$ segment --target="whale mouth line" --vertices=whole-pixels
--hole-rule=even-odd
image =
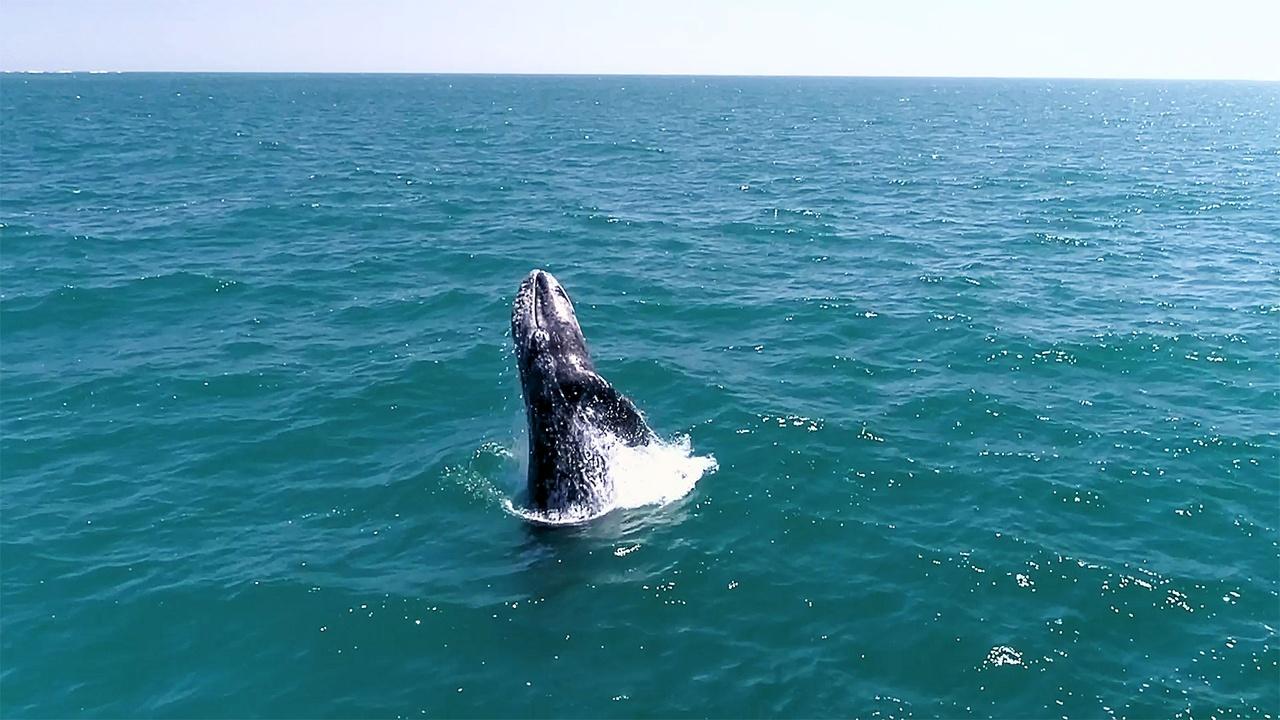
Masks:
[[[525,297],[523,316],[528,328],[549,331],[554,324],[554,320],[562,314],[555,306],[555,297],[545,299],[541,296],[545,293],[549,295],[558,291],[564,297],[563,291],[548,272],[540,270],[534,270],[522,285],[518,294]]]
[[[541,317],[539,294],[537,289],[535,280],[530,287],[530,314],[533,327],[541,329],[543,325]]]

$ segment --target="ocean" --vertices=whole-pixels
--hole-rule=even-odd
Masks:
[[[1272,718],[1280,706],[1280,85],[1221,82],[894,79],[108,74],[0,76],[0,715],[7,717],[459,717]],[[641,408],[663,445],[618,482],[628,501],[590,524],[548,529],[522,519],[527,439],[509,328],[511,298],[534,267],[552,270],[572,296],[599,371]]]

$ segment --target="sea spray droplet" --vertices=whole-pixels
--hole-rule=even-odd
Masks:
[[[1010,646],[995,646],[989,652],[984,662],[985,665],[993,666],[1012,665],[1023,665],[1022,653]]]

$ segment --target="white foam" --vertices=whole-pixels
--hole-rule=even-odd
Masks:
[[[718,469],[718,465],[713,455],[699,456],[693,454],[689,436],[679,436],[671,442],[657,441],[646,446],[628,447],[618,443],[610,459],[609,474],[614,486],[614,506],[618,508],[637,508],[649,505],[665,505],[686,496],[703,476]]]
[[[501,501],[503,508],[512,514],[532,523],[554,525],[570,525],[584,523],[618,509],[631,509],[669,504],[688,495],[704,475],[715,472],[719,466],[712,455],[701,456],[693,454],[689,436],[678,436],[671,441],[656,440],[645,446],[630,447],[609,435],[601,434],[597,439],[607,459],[608,477],[613,491],[611,499],[597,506],[541,511],[516,506],[509,496]]]

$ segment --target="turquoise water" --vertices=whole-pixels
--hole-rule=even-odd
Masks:
[[[1280,85],[1048,81],[123,75],[5,76],[0,81],[0,359],[2,363],[0,713],[6,717],[456,716],[1275,717],[1280,693]],[[523,408],[507,336],[511,298],[532,267],[550,268],[572,293],[598,366],[672,444],[717,465],[680,498],[615,511],[584,528],[537,530],[506,510],[522,498]],[[631,490],[669,486],[671,467],[655,462]]]

